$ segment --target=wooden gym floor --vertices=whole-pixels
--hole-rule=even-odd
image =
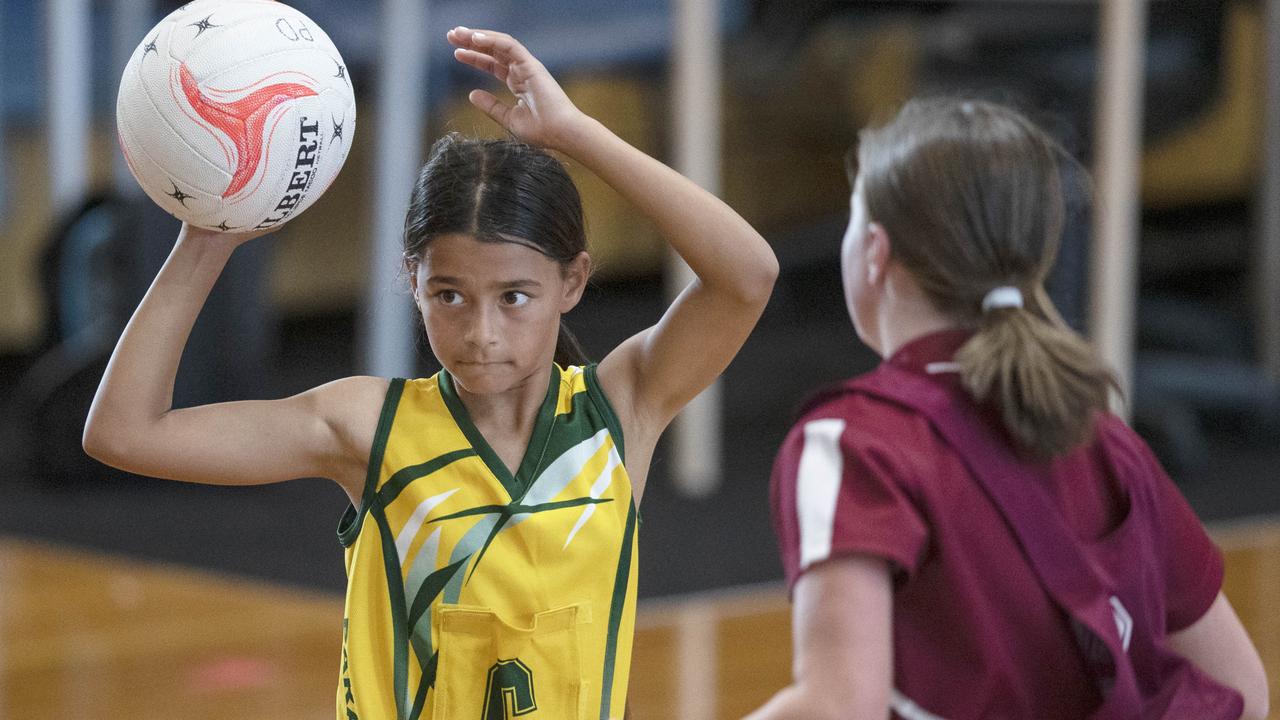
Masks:
[[[341,598],[191,570],[140,562],[0,537],[0,720],[58,718],[202,719],[252,717],[280,720],[332,718],[342,611]],[[789,616],[782,586],[772,585],[642,602],[635,645],[630,704],[636,720],[740,718],[789,680]],[[1258,520],[1215,526],[1212,532],[1227,556],[1226,591],[1251,633],[1271,674],[1272,698],[1280,687],[1274,671],[1280,667],[1280,520]]]

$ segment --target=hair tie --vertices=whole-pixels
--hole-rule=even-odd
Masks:
[[[1023,308],[1023,295],[1018,288],[1010,286],[1000,286],[989,291],[984,297],[982,303],[982,311],[985,313],[995,309],[1012,308]]]

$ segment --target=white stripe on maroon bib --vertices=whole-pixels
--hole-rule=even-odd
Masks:
[[[843,457],[840,447],[840,439],[847,423],[841,419],[821,419],[806,423],[804,427],[804,444],[797,469],[797,509],[800,531],[800,565],[802,569],[827,558],[830,554],[837,497],[843,473]]]

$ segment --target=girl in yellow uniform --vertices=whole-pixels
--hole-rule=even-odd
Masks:
[[[764,240],[729,207],[670,169],[633,148],[576,108],[541,64],[517,40],[500,33],[456,28],[447,34],[458,60],[495,76],[516,96],[513,103],[476,89],[469,99],[514,135],[513,141],[473,141],[450,135],[437,143],[414,188],[406,225],[404,262],[430,345],[444,370],[428,379],[344,378],[288,398],[172,409],[173,377],[195,318],[233,249],[254,237],[184,227],[171,254],[122,336],[90,410],[84,441],[88,453],[119,468],[160,477],[215,484],[257,484],[310,476],[332,477],[353,501],[339,525],[349,575],[336,717],[350,719],[618,718],[625,708],[635,601],[637,510],[655,441],[676,413],[724,370],[762,313],[777,273],[777,263]],[[578,303],[590,272],[578,193],[559,162],[539,148],[561,152],[597,174],[649,216],[697,275],[657,324],[626,340],[597,364],[586,363],[559,318]]]

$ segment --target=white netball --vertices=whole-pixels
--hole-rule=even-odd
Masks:
[[[117,101],[117,126],[120,145],[131,171],[149,197],[180,220],[205,228],[225,231],[274,228],[297,216],[327,189],[345,161],[355,126],[355,99],[346,66],[330,38],[301,12],[273,0],[194,0],[168,15],[142,39],[123,73]]]

